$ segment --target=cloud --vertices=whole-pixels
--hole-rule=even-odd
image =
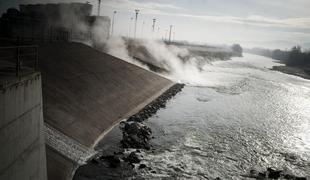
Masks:
[[[141,10],[145,13],[152,14],[158,14],[166,12],[164,11],[169,11],[174,10],[172,11],[184,10],[184,8],[172,4],[168,4],[149,2],[139,2],[132,0],[108,0],[104,2],[106,6],[110,6],[119,9],[126,10],[130,10],[137,9]]]
[[[252,25],[264,26],[269,27],[271,26],[276,27],[295,28],[304,28],[306,29],[310,27],[310,17],[291,18],[286,18],[280,19],[269,17],[259,16],[255,15],[257,16],[250,16],[246,18],[240,18],[236,20],[241,23],[246,23]]]
[[[114,7],[119,9],[128,10],[139,9],[145,14],[153,14],[171,16],[176,16],[192,18],[197,18],[212,22],[226,23],[230,23],[255,26],[266,27],[291,28],[297,28],[310,29],[310,17],[281,18],[269,17],[258,15],[253,15],[245,17],[233,16],[206,15],[200,15],[185,13],[183,12],[189,12],[185,8],[177,6],[172,4],[168,4],[149,2],[139,2],[132,0],[105,0],[106,5]]]
[[[293,28],[310,29],[310,17],[290,18],[284,18],[280,19],[280,18],[267,17],[258,15],[254,15],[246,17],[226,16],[221,16],[199,15],[191,14],[173,13],[169,13],[161,12],[160,15],[179,16],[193,18],[197,18],[212,22],[227,23],[231,23],[247,25],[266,27],[276,27],[289,28]]]

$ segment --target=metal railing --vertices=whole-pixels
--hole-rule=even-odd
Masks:
[[[0,47],[0,72],[8,75],[12,73],[13,73],[18,77],[22,75],[22,74],[26,74],[38,70],[38,46],[36,45],[30,45],[28,46],[18,46],[4,47]]]

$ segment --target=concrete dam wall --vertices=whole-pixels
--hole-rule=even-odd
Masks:
[[[159,96],[173,85],[173,82],[141,68],[109,55],[96,50],[86,45],[79,43],[55,43],[40,45],[39,53],[40,65],[40,69],[42,73],[44,110],[44,120],[46,124],[47,148],[47,166],[49,179],[68,179],[72,177],[74,169],[85,160],[90,157],[95,146],[102,137],[106,133],[123,119],[130,117]],[[66,152],[67,149],[76,149],[73,151],[79,153]]]
[[[0,180],[20,180],[25,179],[42,180],[46,180],[46,167],[45,148],[43,132],[42,99],[41,77],[39,73],[35,73],[20,78],[3,76],[5,77],[0,79],[0,146],[1,144],[0,153],[1,158],[0,169]]]

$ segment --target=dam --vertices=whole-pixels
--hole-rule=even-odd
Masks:
[[[305,180],[310,179],[310,81],[287,73],[281,68],[289,63],[261,56],[243,53],[242,40],[263,40],[263,35],[268,34],[267,38],[285,38],[284,34],[273,33],[272,25],[281,27],[281,31],[290,26],[303,27],[297,18],[264,17],[247,11],[245,16],[234,14],[226,17],[228,7],[223,15],[216,7],[198,11],[204,4],[196,2],[158,2],[134,0],[126,1],[85,1],[74,0],[70,3],[52,3],[34,0],[22,2],[6,1],[0,4],[0,79],[0,180],[49,180],[146,179],[234,179],[276,179]],[[271,53],[290,54],[290,60],[306,61],[310,52],[301,52],[301,47],[294,47],[291,51],[265,50]],[[239,7],[244,3],[233,2]],[[270,31],[257,32],[266,28]],[[264,7],[262,12],[267,15]]]
[[[43,118],[45,126],[46,159],[47,165],[47,177],[50,179],[71,179],[75,169],[96,154],[94,148],[101,138],[112,128],[122,120],[127,118],[136,113],[159,96],[173,85],[173,82],[141,68],[109,55],[101,52],[81,43],[74,43],[67,42],[59,43],[43,44],[39,45],[39,68],[42,74],[34,74],[31,76],[21,76],[32,83],[32,78],[37,82],[35,87],[25,85],[24,90],[19,90],[20,85],[14,95],[10,92],[10,88],[15,91],[15,84],[22,84],[26,80],[21,79],[16,82],[7,77],[2,78],[10,83],[4,83],[2,97],[1,116],[2,130],[5,135],[2,142],[9,140],[10,134],[4,125],[15,119],[9,114],[16,112],[16,118],[28,111],[33,106],[39,109],[34,109],[31,116],[27,116],[29,120],[21,118],[22,123],[10,131],[15,131],[22,126],[29,129],[22,132],[34,131],[23,125],[33,121],[38,123],[36,129],[37,133],[43,133]],[[41,165],[37,168],[44,168],[45,158],[45,151],[43,135],[37,134],[38,138],[37,143],[41,144],[41,156],[37,157],[42,159]],[[24,106],[25,110],[18,108],[22,103],[25,98],[27,101]],[[2,155],[15,147],[8,146]],[[35,98],[36,102],[30,103],[28,101],[32,102],[30,98]],[[18,141],[25,141],[25,139],[21,139]],[[13,101],[17,104],[9,103]],[[45,179],[41,177],[37,179]],[[42,118],[42,111],[44,115]]]
[[[77,42],[72,42],[73,39],[80,41],[86,38],[96,38],[88,32],[83,33],[72,31],[67,31],[63,27],[45,28],[44,21],[32,20],[32,16],[39,17],[43,10],[47,8],[48,17],[56,10],[64,7],[70,10],[70,4],[50,4],[48,5],[20,5],[20,11],[11,8],[0,19],[1,29],[0,34],[1,50],[0,54],[1,90],[0,102],[1,148],[1,157],[0,179],[36,179],[41,180],[48,179],[67,180],[72,178],[76,169],[91,159],[96,153],[95,148],[101,138],[122,120],[128,118],[142,109],[175,84],[171,81],[154,73],[97,50],[90,46]],[[84,14],[85,23],[90,27],[98,20],[110,25],[106,17],[90,16],[91,8],[90,4],[73,3],[74,10],[81,8]],[[37,43],[35,52],[29,52],[22,47]],[[36,59],[35,67],[31,67],[26,63],[31,59]],[[27,25],[35,23],[34,28]],[[28,13],[31,17],[23,18]],[[48,19],[49,24],[54,22]]]
[[[9,76],[2,77],[0,83],[0,113],[0,132],[1,154],[0,179],[12,180],[19,179],[46,179],[46,165],[45,148],[43,130],[44,125],[42,113],[43,107],[42,100],[41,77],[40,73],[34,73],[18,79],[14,78],[7,79]]]
[[[47,167],[47,174],[49,179],[70,179],[78,166],[84,163],[95,154],[94,148],[98,142],[106,133],[123,119],[126,119],[140,110],[159,96],[173,85],[173,82],[136,66],[114,57],[96,50],[84,44],[67,42],[67,43],[40,44],[39,49],[39,68],[42,74],[33,75],[38,84],[35,91],[29,85],[24,88],[32,94],[26,94],[22,97],[11,95],[6,95],[12,87],[8,86],[3,86],[3,91],[1,101],[2,105],[1,122],[3,125],[2,130],[9,128],[4,125],[15,118],[6,119],[8,110],[12,110],[16,106],[24,99],[33,98],[42,99],[41,92],[43,92],[43,103],[38,100],[39,105],[26,103],[24,108],[38,107],[41,111],[34,111],[34,116],[29,116],[30,120],[41,122],[40,128],[36,130],[43,134],[43,120],[44,118]],[[8,147],[8,149],[3,149],[4,154],[15,147]],[[41,139],[38,143],[44,142],[43,135],[38,135]],[[10,131],[14,132],[19,128],[18,126]],[[15,115],[19,116],[24,113],[22,111]],[[44,154],[45,148],[43,143],[42,152]],[[24,83],[21,79],[17,84]],[[3,79],[9,79],[9,77],[4,76]],[[11,101],[17,103],[9,105]],[[22,123],[29,123],[24,119]],[[11,134],[0,137],[5,138]],[[5,122],[2,122],[2,117],[4,117]],[[43,88],[41,89],[41,78]],[[45,159],[45,155],[40,158]],[[19,141],[25,141],[24,138]],[[29,81],[32,81],[31,76]],[[22,93],[14,92],[18,94]]]
[[[159,96],[174,84],[173,82],[129,63],[98,51],[88,46],[78,43],[60,43],[56,44],[48,44],[40,46],[40,67],[42,74],[44,110],[44,120],[46,124],[59,131],[78,146],[83,147],[86,157],[91,157],[93,149],[102,137],[112,128],[122,120],[127,118],[136,113]],[[77,166],[85,162],[86,158],[80,162],[75,158],[68,158],[72,152],[61,151],[60,141],[55,143],[53,147],[48,144],[54,144],[48,140],[47,156],[48,174],[50,178],[60,174],[67,168],[67,172],[64,176],[69,177],[73,171]],[[55,152],[62,152],[60,155]],[[49,167],[49,163],[54,164]]]

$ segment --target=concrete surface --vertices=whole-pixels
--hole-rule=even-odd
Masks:
[[[96,143],[98,138],[107,130],[122,119],[128,117],[161,94],[161,92],[169,88],[173,82],[136,66],[96,50],[88,46],[78,43],[61,43],[57,44],[52,44],[42,45],[39,50],[40,54],[40,66],[43,79],[44,120],[53,127],[84,145],[92,148]]]
[[[77,167],[77,163],[76,163],[73,161],[64,156],[51,147],[50,146],[46,146],[46,152],[47,166],[48,172],[47,170],[48,179],[51,180],[61,180],[72,179],[73,174],[75,170]]]
[[[96,50],[86,45],[79,43],[57,43],[40,45],[39,52],[40,67],[42,75],[43,87],[44,117],[44,121],[52,128],[58,131],[70,141],[92,150],[103,136],[123,119],[129,117],[137,112],[160,95],[174,84],[173,82],[141,68],[109,55]],[[63,147],[71,147],[66,145],[58,147],[54,142],[47,150],[48,177],[51,179],[70,179],[78,163],[73,156],[71,159],[66,153],[62,151]],[[64,143],[69,141],[59,141],[57,142]]]
[[[46,180],[46,166],[45,149],[43,131],[42,99],[41,77],[39,73],[33,73],[33,74],[19,78],[9,77],[10,81],[1,81],[0,92],[0,157],[1,161],[0,166],[0,180],[22,180],[26,179],[41,180]]]
[[[46,145],[51,147],[59,153],[76,163],[80,165],[84,164],[87,160],[94,156],[97,152],[94,149],[86,147],[69,137],[65,135],[61,132],[50,126],[46,123],[45,126],[45,141]]]

